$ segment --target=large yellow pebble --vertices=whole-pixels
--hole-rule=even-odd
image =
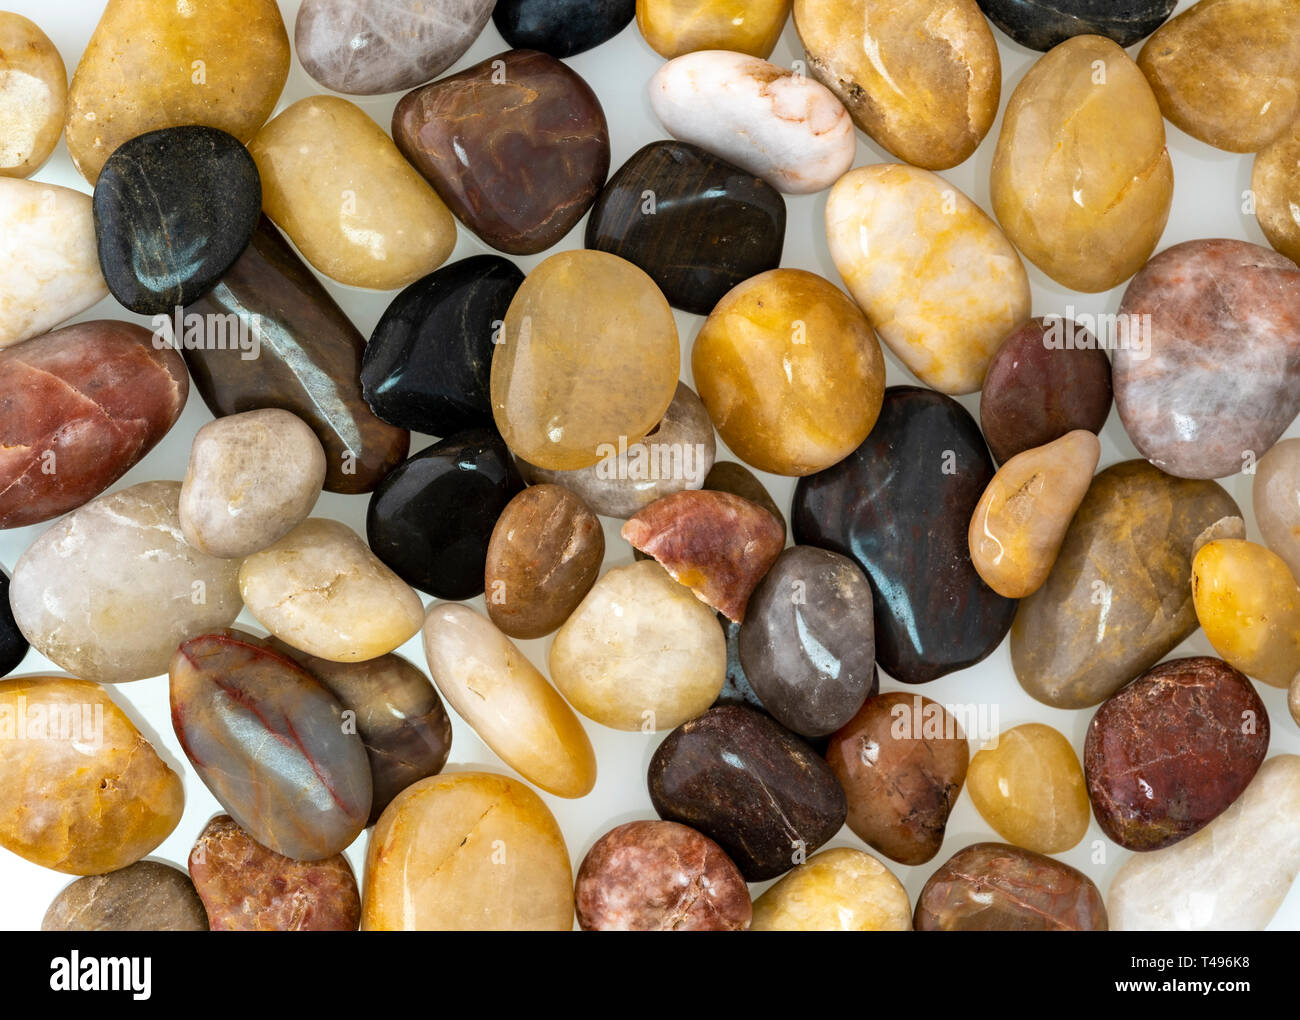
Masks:
[[[791,0],[636,0],[636,22],[646,42],[658,53],[669,59],[691,52],[703,50],[726,50],[767,58],[773,51],[790,11]]]
[[[25,178],[35,172],[50,155],[62,134],[66,112],[68,83],[65,65],[57,49],[48,37],[36,24],[19,14],[0,11],[0,176]]]
[[[1193,560],[1192,587],[1195,612],[1208,640],[1222,658],[1242,672],[1269,685],[1286,689],[1300,670],[1300,589],[1285,562],[1268,548],[1242,539],[1221,539],[1204,544]]]
[[[1045,724],[1033,723],[1019,725],[999,735],[996,742],[978,751],[971,760],[966,779],[967,788],[980,815],[1005,841],[1045,855],[1065,852],[1078,844],[1086,832],[1090,818],[1090,803],[1080,761],[1070,743],[1059,731]]]
[[[820,852],[796,867],[754,901],[750,931],[911,931],[911,903],[904,887],[884,865],[870,854],[851,848],[837,848]]]
[[[1294,261],[1300,261],[1300,118],[1256,155],[1252,169],[1251,186],[1255,214],[1261,229],[1274,249]]]

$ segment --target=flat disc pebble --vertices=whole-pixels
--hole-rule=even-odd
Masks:
[[[172,865],[152,860],[141,860],[120,870],[79,879],[64,888],[50,905],[42,921],[41,930],[64,932],[104,931],[208,931],[209,923],[205,908],[188,875]]]

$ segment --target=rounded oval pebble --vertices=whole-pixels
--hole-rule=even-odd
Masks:
[[[218,815],[209,821],[190,852],[188,866],[213,931],[356,931],[360,914],[360,896],[351,866],[342,854],[307,862],[292,859],[261,846],[228,815]]]
[[[1126,289],[1118,314],[1142,325],[1143,343],[1120,347],[1113,354],[1114,396],[1124,428],[1141,454],[1168,474],[1192,478],[1221,478],[1250,467],[1269,449],[1300,411],[1300,267],[1270,249],[1238,240],[1217,239],[1184,242],[1160,253],[1143,268]]]
[[[993,210],[1008,237],[1029,260],[1068,290],[1103,292],[1131,277],[1151,256],[1167,223],[1173,196],[1173,169],[1165,144],[1164,120],[1143,74],[1116,42],[1096,35],[1079,35],[1055,47],[1030,68],[1012,94],[1004,114],[991,170],[990,193]]]
[[[825,757],[847,796],[849,826],[856,835],[891,859],[912,866],[927,862],[939,851],[950,814],[965,780],[969,758],[968,744],[958,721],[944,706],[928,698],[903,692],[891,692],[868,698],[851,720],[832,736]]]
[[[654,141],[639,149],[613,174],[593,206],[586,227],[586,248],[618,254],[641,268],[655,281],[672,307],[706,315],[730,289],[756,274],[775,269],[780,263],[788,214],[781,194],[765,181],[696,145],[677,141]]]
[[[126,867],[154,850],[177,826],[185,804],[181,777],[163,761],[133,723],[98,684],[72,678],[32,676],[0,680],[0,846],[42,867],[75,875],[99,875]]]
[[[845,796],[829,767],[802,740],[757,710],[737,705],[723,705],[710,710],[678,727],[658,746],[648,768],[651,801],[661,818],[689,825],[715,840],[736,864],[747,881],[756,882],[782,875],[826,843],[845,822]]]
[[[1002,838],[1017,846],[1043,854],[1065,853],[1082,841],[1091,819],[1090,804],[1082,767],[1069,741],[1058,730],[1040,723],[1026,723],[1001,733],[971,758],[966,781],[972,800],[981,816]]]
[[[852,295],[894,354],[926,385],[946,393],[959,394],[979,391],[994,353],[1010,331],[1028,317],[1030,306],[1029,282],[1018,254],[1000,228],[972,201],[941,178],[922,169],[895,163],[854,168],[832,187],[825,212],[828,245],[836,267]]]
[[[0,177],[0,220],[5,228],[0,235],[0,251],[6,256],[0,275],[0,348],[8,347],[43,333],[91,307],[109,293],[100,267],[95,234],[92,197],[73,190],[45,183]]]
[[[1274,249],[1294,261],[1300,261],[1300,193],[1300,117],[1298,121],[1258,152],[1253,163],[1250,189],[1254,199],[1254,213],[1261,229]]]
[[[1256,152],[1289,126],[1300,113],[1300,66],[1294,58],[1300,43],[1300,7],[1274,0],[1200,0],[1158,29],[1147,41],[1138,56],[1138,65],[1149,80],[1165,117],[1185,132],[1213,146],[1232,152]],[[1208,65],[1222,69],[1217,73],[1206,73]]]
[[[524,489],[509,502],[497,520],[487,549],[485,572],[485,602],[489,617],[508,637],[524,639],[539,638],[560,627],[595,583],[606,548],[600,522],[577,495],[558,485],[541,484]]]
[[[172,349],[155,345],[148,330],[131,323],[101,320],[65,327],[10,349],[0,350],[0,529],[43,522],[82,505],[117,481],[164,437],[181,414],[190,389],[183,359]]]
[[[438,195],[432,192],[379,126],[354,104],[339,97],[318,95],[297,101],[264,127],[248,145],[262,178],[264,209],[310,263],[324,275],[350,286],[379,289],[403,288],[436,269],[450,254],[457,240],[454,220]]]
[[[781,192],[795,194],[813,193],[828,187],[851,167],[857,142],[852,119],[834,94],[820,83],[762,59],[735,52],[715,50],[686,54],[668,62],[656,72],[649,84],[650,104],[656,116],[675,139],[703,147],[741,168],[760,177]]]
[[[1252,487],[1252,505],[1261,534],[1268,547],[1286,562],[1293,575],[1300,579],[1300,437],[1280,440],[1258,461]]]
[[[822,470],[847,457],[868,435],[878,415],[885,387],[885,365],[878,341],[865,316],[838,288],[815,274],[796,269],[774,269],[737,285],[716,305],[699,332],[691,352],[692,374],[701,397],[726,446],[754,468],[776,474],[801,476]]]
[[[1300,869],[1300,755],[1282,754],[1265,761],[1240,797],[1227,810],[1198,833],[1168,848],[1130,856],[1121,866],[1109,888],[1106,900],[1114,930],[1208,931],[1264,930],[1287,896]]]
[[[466,599],[483,593],[487,549],[497,518],[523,485],[507,447],[492,428],[477,428],[443,439],[411,457],[388,474],[370,498],[366,521],[367,540],[377,556],[406,582],[441,599]]]
[[[338,662],[361,662],[391,652],[419,631],[425,615],[419,596],[371,552],[361,537],[339,521],[310,517],[274,544],[246,558],[239,568],[239,585],[249,611],[270,633],[307,653]]]
[[[87,680],[110,684],[165,674],[176,647],[185,639],[229,626],[241,610],[237,561],[208,556],[186,544],[178,521],[179,481],[145,482],[98,497],[51,526],[20,557],[13,572],[9,596],[16,623],[35,649],[65,670]]]
[[[1071,319],[1051,316],[1029,319],[1006,335],[990,361],[980,395],[979,414],[981,430],[996,460],[1001,463],[1026,450],[1043,446],[1078,428],[1100,434],[1112,404],[1111,363],[1094,334]]]
[[[986,586],[969,559],[968,524],[980,497],[995,473],[975,420],[954,399],[912,386],[887,388],[880,417],[866,441],[844,461],[824,471],[801,479],[794,493],[791,525],[796,543],[822,547],[852,558],[872,582],[874,595],[875,656],[882,670],[904,683],[924,683],[982,660],[1001,642],[1011,624],[1016,605]]]
[[[627,731],[670,729],[706,710],[720,694],[726,668],[725,638],[713,613],[654,561],[643,561],[606,571],[559,629],[549,652],[549,671],[558,689],[579,712],[608,727]]]
[[[1059,861],[1022,848],[995,843],[979,843],[959,851],[926,881],[917,903],[913,922],[917,931],[1104,931],[1108,929],[1107,912],[1100,891],[1085,874]]]
[[[853,561],[846,556],[809,546],[796,546],[784,551],[766,574],[753,595],[739,634],[739,658],[753,691],[776,720],[798,734],[816,736],[832,733],[853,718],[867,696],[874,678],[874,642],[872,592],[869,582]]]
[[[640,30],[647,43],[662,56],[670,59],[696,50],[731,50],[766,58],[774,48],[790,11],[790,0],[636,0],[636,19]]]
[[[372,786],[366,751],[353,726],[346,726],[343,706],[320,682],[291,660],[235,633],[207,634],[184,642],[173,657],[170,673],[171,720],[182,749],[213,796],[242,828],[263,847],[297,860],[318,861],[338,853],[351,844],[365,826],[371,808]]]
[[[633,264],[601,251],[568,251],[549,257],[530,272],[511,303],[492,361],[491,394],[495,424],[512,451],[530,463],[550,471],[588,467],[620,447],[641,441],[663,417],[674,397],[680,364],[677,330],[668,303],[650,278]]]
[[[713,840],[686,826],[670,821],[633,821],[614,828],[598,839],[581,863],[574,886],[577,920],[583,931],[736,931],[748,928],[752,910],[748,887],[736,866]]]
[[[585,796],[595,785],[597,770],[595,754],[583,725],[559,694],[516,646],[485,617],[467,607],[441,602],[430,607],[423,632],[423,643],[429,670],[441,693],[457,712],[501,759],[531,782],[558,797],[575,798]]]
[[[1217,658],[1199,657],[1170,660],[1149,670],[1100,706],[1088,729],[1083,759],[1089,793],[1100,828],[1125,849],[1145,851],[1168,846],[1195,833],[1224,811],[1245,789],[1267,753],[1270,730],[1266,709],[1247,677]]]
[[[429,81],[456,62],[479,36],[492,12],[493,0],[303,0],[297,12],[293,44],[304,69],[318,83],[331,91],[359,95],[375,95],[408,89]]]
[[[807,57],[809,73],[839,97],[859,127],[880,146],[907,163],[930,170],[953,168],[971,155],[990,128],[997,113],[1001,83],[1001,66],[994,34],[973,0],[794,0],[794,22]]]
[[[1086,430],[1076,430],[1043,446],[1017,454],[1000,468],[982,495],[970,521],[968,539],[972,563],[984,581],[1002,596],[1018,599],[1033,593],[1046,581],[1073,516],[1090,485],[1101,451],[1096,435]]]
[[[1017,43],[1031,49],[1046,51],[1071,37],[1088,34],[1107,37],[1124,47],[1133,45],[1157,29],[1170,16],[1178,0],[1025,0],[978,0],[980,7],[991,22]]]
[[[771,886],[754,902],[752,931],[910,931],[912,910],[906,890],[894,875],[871,855],[852,848],[834,848],[814,855]]]
[[[1193,544],[1203,531],[1226,517],[1239,517],[1241,511],[1217,483],[1174,479],[1142,461],[1125,461],[1108,467],[1096,476],[1068,528],[1053,568],[1043,586],[1021,602],[1011,631],[1010,656],[1020,685],[1035,699],[1058,708],[1085,708],[1099,703],[1164,657],[1197,628],[1190,583]]]
[[[283,537],[311,513],[326,477],[326,459],[323,447],[312,430],[297,416],[279,409],[262,409],[217,419],[201,427],[195,436],[179,502],[180,525],[188,543],[207,554],[236,559],[261,550]]]
[[[680,490],[701,488],[713,466],[716,448],[713,426],[703,402],[686,384],[678,382],[674,397],[659,423],[642,439],[605,452],[601,459],[589,467],[566,471],[545,470],[522,460],[516,461],[522,475],[529,484],[552,483],[573,491],[596,513],[625,520],[658,499]]]
[[[568,57],[595,47],[614,37],[635,18],[636,0],[497,0],[492,10],[493,23],[507,43],[514,48],[539,50],[558,58]]]
[[[112,931],[208,931],[209,923],[203,903],[185,872],[169,864],[151,860],[141,860],[117,871],[77,879],[58,894],[44,915],[40,930],[59,932]]]
[[[371,834],[366,857],[362,920],[362,930],[571,930],[573,919],[573,888],[569,857],[560,828],[543,801],[524,784],[500,775],[465,772],[428,778],[406,789],[387,809]]]
[[[20,14],[0,11],[0,124],[4,125],[4,138],[0,145],[0,176],[26,178],[40,168],[60,140],[66,112],[68,80],[65,65],[55,45],[37,25]]]
[[[490,368],[497,330],[525,275],[511,262],[496,255],[477,255],[446,265],[408,287],[389,304],[365,347],[360,379],[367,404],[383,421],[414,431],[444,438],[469,428],[491,425]]]
[[[186,125],[204,125],[224,131],[246,143],[271,115],[285,84],[291,61],[290,43],[276,0],[223,0],[219,3],[160,3],[155,0],[109,0],[77,66],[69,91],[66,130],[68,150],[77,169],[94,184],[106,159],[125,142],[153,130]]]
[[[608,173],[610,154],[608,126],[598,98],[578,72],[548,54],[529,50],[510,50],[412,92],[401,99],[392,114],[392,137],[401,152],[447,203],[456,218],[493,248],[516,255],[537,254],[561,240],[590,208]]]

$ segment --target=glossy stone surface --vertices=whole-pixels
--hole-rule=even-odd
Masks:
[[[1239,539],[1221,539],[1202,546],[1193,560],[1192,582],[1193,600],[1199,622],[1215,651],[1230,664],[1255,679],[1286,690],[1300,671],[1300,588],[1285,561],[1265,547]]]
[[[595,47],[614,37],[635,18],[636,0],[497,0],[492,10],[493,22],[507,44],[514,48],[538,50],[558,58],[568,57]]]
[[[208,919],[202,902],[185,872],[169,864],[150,860],[140,860],[120,870],[78,879],[63,889],[47,909],[41,924],[41,931],[70,932],[105,931],[209,931]]]
[[[168,481],[142,483],[98,497],[55,523],[28,547],[14,567],[9,596],[15,621],[32,646],[63,669],[86,680],[110,684],[165,674],[178,644],[190,637],[229,626],[241,610],[237,579],[238,561],[219,559],[195,550],[184,541],[179,523],[178,506],[181,483]]]
[[[459,715],[498,756],[530,782],[559,797],[575,798],[585,796],[595,785],[597,767],[593,748],[581,722],[556,690],[508,638],[484,616],[464,606],[440,602],[430,607],[423,631],[423,643],[429,671],[442,694]]]
[[[101,320],[65,327],[0,353],[0,529],[40,523],[79,507],[117,481],[164,437],[180,415],[190,389],[182,357],[170,348],[157,349],[148,330],[130,323]]]
[[[100,265],[110,292],[128,310],[146,315],[170,315],[176,307],[191,303],[212,289],[247,247],[260,215],[262,197],[258,168],[238,139],[217,129],[198,126],[181,126],[150,132],[125,142],[105,162],[94,190],[93,209]]]
[[[1021,686],[1034,698],[1057,708],[1085,708],[1099,703],[1164,657],[1197,628],[1190,583],[1193,544],[1202,531],[1224,518],[1241,516],[1234,500],[1216,483],[1175,479],[1140,460],[1111,465],[1096,476],[1073,519],[1048,579],[1039,590],[1022,601],[1011,630],[1011,661]]]
[[[983,582],[969,559],[968,522],[995,471],[973,418],[950,397],[914,387],[887,388],[880,416],[868,439],[843,462],[798,482],[791,511],[795,543],[821,547],[852,557],[873,584],[876,660],[885,673],[905,683],[923,683],[980,661],[999,644],[1010,626],[1016,603],[998,595]]]
[[[19,666],[25,657],[30,645],[16,624],[10,602],[10,577],[4,570],[0,570],[0,677],[7,675]]]
[[[714,465],[716,442],[712,423],[703,402],[686,384],[678,382],[673,398],[659,423],[640,440],[606,452],[601,459],[589,467],[565,471],[545,470],[520,459],[516,464],[529,485],[548,483],[562,486],[580,496],[595,513],[625,520],[660,498],[685,489],[700,489]]]
[[[656,501],[629,519],[620,531],[624,539],[659,562],[675,580],[689,587],[699,600],[738,622],[743,621],[751,593],[780,553],[784,542],[784,533],[770,513],[738,496],[710,490],[685,490]]]
[[[561,626],[596,581],[606,548],[600,521],[577,495],[558,485],[542,484],[528,487],[511,499],[497,519],[488,544],[484,574],[485,602],[489,617],[508,637],[524,639],[539,638]]]
[[[801,735],[821,736],[834,732],[851,719],[868,695],[874,676],[873,608],[871,584],[849,557],[809,546],[796,546],[782,552],[755,591],[739,635],[739,653],[745,676],[765,709],[781,724]]]
[[[901,164],[879,164],[850,170],[831,190],[825,213],[830,254],[848,289],[894,354],[926,385],[946,393],[961,394],[979,391],[994,353],[1010,331],[1028,318],[1030,307],[1029,283],[1018,254],[997,225],[972,201],[939,176]]]
[[[911,905],[905,889],[895,876],[871,855],[852,848],[835,848],[815,854],[766,890],[754,903],[752,931],[911,931]]]
[[[392,138],[411,164],[426,178],[463,224],[494,248],[516,255],[537,254],[559,241],[590,208],[608,173],[610,155],[608,127],[599,100],[584,80],[568,66],[546,54],[529,50],[510,50],[410,93],[397,104],[392,117]]]
[[[1115,400],[1124,427],[1141,454],[1167,473],[1190,478],[1221,478],[1250,466],[1274,444],[1300,409],[1300,268],[1280,254],[1245,241],[1221,239],[1184,242],[1160,253],[1130,282],[1120,306],[1120,316],[1150,316],[1149,334],[1142,346],[1116,350],[1112,359]]]
[[[977,843],[958,852],[933,874],[922,889],[913,920],[917,931],[1104,931],[1108,929],[1107,911],[1100,892],[1085,874],[1057,860],[1020,848],[998,843]]]
[[[94,683],[67,677],[28,677],[0,680],[0,846],[42,867],[77,875],[98,875],[124,868],[153,851],[179,823],[184,804],[183,783],[103,689]]]
[[[1178,0],[1004,0],[978,0],[981,9],[993,24],[1022,46],[1046,52],[1069,38],[1082,35],[1104,36],[1124,47],[1131,46],[1153,32],[1170,16]]]
[[[274,544],[246,558],[239,568],[239,585],[249,612],[271,633],[292,646],[315,656],[339,662],[361,662],[391,652],[419,631],[425,615],[419,595],[372,553],[360,536],[336,520],[310,517]]]
[[[613,253],[641,267],[658,284],[671,306],[706,315],[732,287],[779,264],[784,243],[786,212],[783,197],[765,181],[697,146],[679,141],[654,141],[638,150],[613,174],[593,206],[586,228],[586,248]]]
[[[736,866],[713,840],[686,826],[670,821],[633,821],[613,828],[597,840],[581,863],[574,886],[577,920],[583,931],[739,931],[748,928],[752,910],[748,887]]]
[[[1160,109],[1143,74],[1116,42],[1096,35],[1080,35],[1059,45],[1033,65],[1013,91],[1002,121],[991,172],[990,191],[993,210],[1004,230],[1020,251],[1052,279],[1071,290],[1096,293],[1117,286],[1142,267],[1156,247],[1168,219],[1173,195],[1173,173]]]
[[[224,344],[188,345],[184,352],[196,388],[213,414],[220,417],[263,408],[276,408],[293,413],[312,428],[326,453],[326,490],[351,494],[369,491],[407,455],[410,434],[380,421],[365,403],[359,380],[365,341],[319,281],[270,222],[263,217],[248,248],[214,290],[186,311],[201,316],[235,316],[241,330]]]
[[[852,165],[857,141],[853,123],[842,103],[823,84],[757,57],[733,52],[713,50],[686,54],[668,62],[656,72],[649,84],[650,107],[672,137],[704,148],[768,182],[780,192],[798,194],[813,193],[827,188]]]
[[[305,70],[317,83],[335,92],[360,95],[375,95],[405,90],[427,82],[455,63],[476,40],[492,12],[493,0],[401,0],[377,3],[372,0],[305,0],[298,9],[294,32],[295,49]]]
[[[1110,360],[1091,332],[1070,319],[1056,316],[1028,319],[1005,336],[989,363],[979,402],[980,427],[997,462],[1004,462],[1019,453],[1051,442],[1078,428],[1099,434],[1110,412],[1112,397]]]
[[[366,750],[353,728],[344,724],[343,707],[323,685],[293,661],[235,632],[207,634],[182,643],[170,668],[171,720],[182,748],[204,784],[235,821],[262,846],[296,860],[320,861],[344,850],[363,830],[371,807],[371,780]]]
[[[37,25],[20,14],[0,11],[0,123],[4,140],[0,144],[0,176],[23,178],[30,176],[45,162],[60,139],[66,111],[68,81],[65,65],[55,45]]]
[[[1099,825],[1111,839],[1126,849],[1145,851],[1166,847],[1198,831],[1226,809],[1247,786],[1267,753],[1270,731],[1266,709],[1247,677],[1222,661],[1208,656],[1170,660],[1147,671],[1100,706],[1088,729],[1083,758],[1088,790]]]
[[[365,347],[360,379],[367,404],[382,420],[405,429],[443,437],[474,427],[491,425],[490,366],[498,329],[525,275],[512,263],[500,256],[477,255],[446,265],[408,287],[389,304]]]
[[[579,712],[613,729],[648,732],[672,728],[700,714],[714,702],[722,686],[726,665],[725,639],[713,613],[653,560],[610,569],[600,578],[558,631],[549,653],[549,670],[557,688]]]
[[[669,59],[697,50],[730,50],[765,58],[772,53],[790,11],[790,0],[636,0],[636,21],[646,42],[660,55]]]
[[[1254,152],[1264,147],[1290,125],[1300,112],[1300,67],[1294,57],[1300,41],[1300,10],[1295,5],[1267,0],[1201,0],[1162,26],[1143,46],[1137,61],[1151,84],[1165,117],[1185,132],[1213,146],[1232,152]],[[1210,61],[1225,69],[1223,74],[1206,74]]]
[[[843,292],[820,276],[798,269],[774,269],[739,284],[719,301],[698,333],[692,351],[692,375],[710,415],[727,447],[752,467],[777,474],[802,476],[822,470],[847,457],[868,435],[878,415],[885,384],[885,365],[876,336],[865,316]]]
[[[756,710],[736,705],[715,707],[678,727],[659,745],[649,765],[649,789],[653,805],[662,818],[687,824],[715,840],[737,865],[747,881],[760,881],[781,875],[813,853],[837,832],[845,819],[845,795],[827,764],[797,737]]]
[[[940,850],[949,815],[965,780],[969,758],[966,738],[957,719],[936,701],[902,691],[871,696],[845,725],[832,736],[825,757],[847,797],[849,826],[860,838],[891,859],[912,866],[927,862]]]
[[[676,327],[668,302],[649,277],[630,262],[603,252],[579,250],[552,255],[530,272],[511,303],[491,365],[491,395],[495,424],[514,454],[547,471],[585,468],[644,438],[664,416],[676,391],[681,358]]]
[[[272,638],[267,646],[301,665],[334,695],[346,711],[352,712],[356,731],[364,744],[369,760],[373,794],[368,824],[374,824],[387,804],[406,787],[441,770],[448,760],[452,739],[451,722],[433,685],[421,670],[400,656],[388,654],[358,663],[340,663],[312,656]]]
[[[1091,818],[1089,798],[1080,761],[1066,737],[1050,726],[1039,723],[1025,723],[1001,733],[971,758],[966,783],[972,800],[981,816],[1001,837],[1014,845],[1043,854],[1063,853],[1075,847],[1085,835]]]
[[[291,58],[289,40],[276,0],[224,0],[220,3],[159,3],[154,0],[109,0],[76,69],[69,92],[66,131],[69,152],[78,170],[93,184],[107,158],[123,143],[153,130],[186,125],[202,125],[220,129],[246,143],[272,114],[288,75]]]
[[[1254,212],[1259,225],[1273,248],[1293,261],[1300,260],[1300,122],[1279,135],[1256,155],[1253,165],[1250,188],[1254,199]]]
[[[785,517],[765,487],[749,469],[740,464],[729,461],[716,461],[705,477],[703,488],[712,491],[727,492],[745,499],[765,509],[775,517],[781,525],[784,533],[787,525]]]
[[[443,439],[408,459],[385,478],[370,499],[366,522],[367,540],[375,554],[409,584],[436,597],[455,600],[471,598],[484,592],[486,556],[495,522],[512,498],[524,487],[505,444],[492,428],[477,428]]]
[[[1243,794],[1220,816],[1195,835],[1167,849],[1132,856],[1122,864],[1107,892],[1107,904],[1114,930],[1215,931],[1264,930],[1286,897],[1300,868],[1300,755],[1282,754],[1265,761]]]
[[[324,275],[350,286],[387,290],[404,287],[433,271],[448,258],[456,242],[455,222],[441,199],[431,191],[378,125],[356,105],[339,97],[316,95],[297,101],[264,127],[248,146],[262,176],[264,212],[288,235],[305,258]]]
[[[326,477],[326,457],[322,446],[309,426],[290,412],[268,408],[216,419],[201,427],[195,436],[179,502],[180,526],[188,543],[206,554],[236,559],[257,552],[280,539],[310,515]]]
[[[190,852],[188,864],[191,877],[206,910],[212,931],[355,931],[360,913],[360,896],[351,866],[342,854],[308,862],[291,859],[260,845],[228,815],[218,815],[208,822]]]
[[[0,235],[0,252],[5,256],[0,276],[0,349],[39,335],[95,304],[108,293],[98,259],[91,197],[76,191],[48,184],[0,177],[0,220],[6,227]]]
[[[986,584],[1004,597],[1018,599],[1034,593],[1046,581],[1073,516],[1091,484],[1100,453],[1098,438],[1088,430],[1075,430],[1046,445],[1017,454],[1003,465],[985,490],[971,518],[968,535],[971,562]]]
[[[366,857],[362,930],[571,930],[573,920],[573,888],[569,857],[559,825],[539,796],[517,780],[485,773],[466,772],[428,778],[405,790],[384,813],[371,836]]]
[[[988,131],[998,110],[1002,74],[996,40],[974,0],[796,0],[793,11],[795,25],[806,54],[810,74],[841,98],[858,127],[882,147],[905,162],[930,170],[950,169],[969,157]]]
[[[1284,560],[1295,577],[1300,578],[1300,438],[1280,440],[1258,461],[1252,487],[1252,505],[1260,532],[1267,546]]]

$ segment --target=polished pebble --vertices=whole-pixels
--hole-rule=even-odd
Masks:
[[[781,526],[784,533],[788,527],[785,516],[763,484],[749,469],[742,465],[731,461],[717,461],[707,473],[702,487],[707,490],[725,492],[741,497],[763,508],[773,515]]]
[[[41,931],[70,932],[101,931],[206,931],[210,929],[206,911],[188,875],[180,869],[159,861],[141,860],[119,870],[78,879],[63,889],[50,904],[41,923]]]
[[[883,864],[867,853],[851,848],[836,848],[819,852],[787,874],[754,901],[751,931],[911,931],[911,905],[906,891],[898,880]]]
[[[1082,35],[1104,36],[1124,47],[1133,45],[1157,29],[1170,16],[1178,0],[1124,0],[1123,4],[1110,0],[978,0],[980,7],[993,24],[1020,45],[1036,50],[1047,51],[1069,38]]]
[[[48,158],[62,136],[66,111],[68,82],[66,68],[57,48],[39,26],[20,14],[0,11],[0,124],[4,138],[0,143],[0,176],[24,178],[36,172]]]
[[[635,19],[636,0],[497,0],[492,10],[493,22],[507,44],[514,48],[538,50],[558,58],[569,57],[596,47],[614,37]]]
[[[1258,461],[1252,487],[1252,506],[1259,529],[1266,545],[1286,562],[1293,575],[1300,580],[1300,437],[1280,440]]]
[[[13,672],[23,661],[30,647],[29,643],[15,622],[9,596],[10,588],[10,577],[4,570],[0,570],[0,678]]]
[[[1300,260],[1300,117],[1298,121],[1258,152],[1253,163],[1250,189],[1253,196],[1254,212],[1259,226],[1274,249],[1294,262]]]
[[[774,48],[789,14],[791,0],[636,0],[636,21],[646,42],[663,57],[672,58],[697,50],[729,50],[767,58]]]

